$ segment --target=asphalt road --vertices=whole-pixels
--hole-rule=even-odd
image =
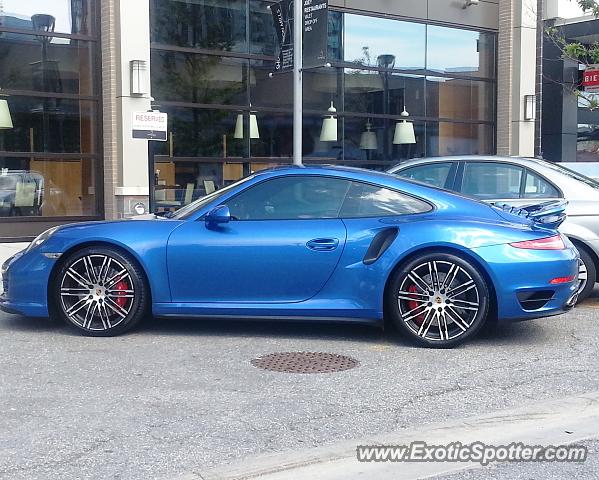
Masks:
[[[504,325],[489,331],[462,348],[447,351],[414,348],[395,335],[364,326],[225,322],[198,320],[151,320],[136,332],[122,337],[103,339],[80,337],[68,328],[54,322],[0,314],[0,479],[169,479],[194,474],[254,455],[300,449],[457,419],[558,398],[599,390],[599,359],[597,353],[599,294],[596,290],[595,298],[566,315],[523,323]],[[318,351],[349,355],[360,361],[360,367],[335,374],[301,375],[266,372],[251,366],[250,360],[271,352]],[[584,465],[502,465],[494,467],[493,475],[502,478],[599,478],[598,442],[589,441],[591,457]],[[490,471],[475,470],[446,478],[488,478]]]

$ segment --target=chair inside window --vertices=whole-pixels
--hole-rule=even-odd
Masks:
[[[206,195],[208,195],[216,191],[216,186],[214,181],[212,180],[204,180],[203,183]]]
[[[187,183],[185,192],[184,201],[184,205],[191,203],[193,199],[194,189],[195,186],[194,183]]]

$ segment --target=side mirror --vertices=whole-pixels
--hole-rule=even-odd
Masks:
[[[231,219],[230,211],[228,206],[224,205],[219,205],[212,210],[206,215],[205,219],[205,223],[207,228],[212,228],[220,226],[218,225],[229,223]]]

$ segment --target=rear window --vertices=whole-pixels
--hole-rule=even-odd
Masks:
[[[339,216],[343,218],[378,217],[404,215],[425,213],[432,210],[432,206],[426,202],[410,196],[384,187],[357,182],[353,182],[347,194]]]
[[[429,184],[441,188],[448,188],[447,182],[451,169],[452,165],[451,161],[446,163],[435,163],[420,165],[402,170],[396,173],[401,177]]]
[[[559,172],[571,178],[575,179],[584,183],[598,190],[599,190],[599,182],[596,181],[588,177],[556,163],[549,162],[543,161],[539,161],[542,165],[546,167]]]

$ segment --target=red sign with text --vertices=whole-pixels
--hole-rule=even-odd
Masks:
[[[589,68],[584,71],[583,78],[583,85],[586,91],[591,92],[595,92],[599,91],[599,69],[593,68]]]

